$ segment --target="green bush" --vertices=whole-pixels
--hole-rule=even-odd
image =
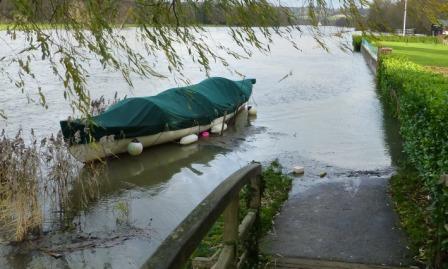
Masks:
[[[413,256],[418,261],[423,261],[427,260],[427,256],[426,247],[421,247],[427,245],[428,238],[434,237],[434,236],[431,230],[426,228],[431,226],[430,219],[431,221],[430,213],[428,209],[430,204],[427,198],[429,193],[420,176],[412,167],[405,167],[400,169],[396,175],[392,176],[390,183],[390,192],[393,198],[396,212],[399,214],[401,225],[407,233],[409,238],[409,246]]]
[[[381,95],[393,108],[401,123],[400,131],[404,141],[404,149],[411,162],[417,169],[425,187],[430,193],[429,201],[430,223],[427,228],[431,237],[427,239],[424,249],[426,260],[433,268],[448,268],[448,182],[441,182],[440,176],[448,172],[448,78],[428,71],[421,66],[402,58],[387,56],[380,59],[378,70],[378,84]]]
[[[352,42],[354,51],[359,52],[361,50],[361,46],[363,37],[362,35],[353,35],[352,38]]]

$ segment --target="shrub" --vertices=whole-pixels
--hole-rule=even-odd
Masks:
[[[425,249],[426,243],[429,238],[433,237],[432,231],[426,228],[432,226],[430,215],[428,208],[430,204],[427,198],[429,193],[420,176],[412,167],[405,167],[399,169],[397,174],[393,176],[390,181],[390,192],[393,198],[395,209],[400,216],[400,221],[401,225],[408,234],[409,240],[409,246],[412,254],[418,262],[425,262],[427,259]]]
[[[427,262],[436,268],[447,268],[448,264],[448,183],[440,180],[440,176],[448,172],[448,78],[428,71],[423,67],[405,59],[391,56],[385,56],[380,59],[378,70],[378,84],[382,97],[388,101],[392,106],[401,123],[400,131],[404,141],[404,149],[412,163],[417,169],[425,187],[428,191],[430,205],[428,209],[431,217],[430,222],[427,228],[431,237],[427,239],[424,251]]]
[[[359,52],[361,49],[361,47],[363,36],[359,35],[353,35],[352,38],[352,42],[354,51]]]

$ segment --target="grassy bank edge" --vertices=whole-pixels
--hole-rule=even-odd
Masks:
[[[282,172],[282,168],[278,161],[273,161],[272,163],[263,169],[262,178],[262,191],[263,193],[261,202],[259,227],[254,227],[255,240],[261,239],[268,231],[272,229],[275,217],[279,212],[283,204],[288,198],[292,185],[292,178]],[[209,257],[222,247],[223,222],[222,215],[206,236],[191,257]],[[243,189],[240,195],[240,222],[246,213],[248,209],[247,205],[248,189]],[[250,257],[248,261],[253,263],[247,265],[247,268],[253,268],[255,262],[259,262],[263,263],[266,258],[264,257]],[[184,268],[191,268],[191,263],[190,263]],[[252,244],[256,242],[248,242]]]
[[[404,36],[406,37],[395,35],[384,35],[362,34],[353,34],[352,37],[352,42],[354,51],[360,51],[360,47],[361,45],[362,39],[366,39],[370,42],[376,42],[380,41],[391,42],[418,43],[431,44],[444,44],[444,38],[440,37],[426,36]]]

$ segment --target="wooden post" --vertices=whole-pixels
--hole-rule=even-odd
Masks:
[[[238,238],[238,227],[239,223],[238,219],[239,199],[239,194],[236,194],[232,199],[232,200],[227,207],[224,212],[224,232],[223,237],[224,243],[229,244],[235,244]]]
[[[248,239],[249,239],[246,243],[247,258],[248,262],[256,264],[260,261],[258,260],[259,252],[259,244],[258,239],[261,234],[261,222],[260,218],[261,196],[261,175],[256,175],[250,179],[251,194],[249,207],[256,212],[255,216],[250,234]]]
[[[261,180],[260,176],[256,176],[256,177],[251,178],[250,182],[251,192],[250,208],[258,210],[260,208],[261,202]]]
[[[220,132],[220,136],[222,136],[224,129],[225,122],[227,113],[227,111],[225,111],[223,118],[222,124]]]
[[[223,215],[224,219],[224,229],[223,234],[224,248],[217,262],[213,268],[216,269],[235,268],[236,264],[236,259],[237,255],[236,250],[237,250],[238,232],[239,222],[238,218],[239,202],[239,194],[237,193],[233,198],[225,210]]]

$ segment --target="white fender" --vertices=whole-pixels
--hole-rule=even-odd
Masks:
[[[183,145],[187,145],[195,142],[198,141],[198,136],[195,134],[191,134],[187,136],[186,136],[182,138],[181,137],[180,144]]]
[[[141,154],[143,150],[143,144],[137,141],[133,141],[128,144],[127,150],[130,155],[135,156],[139,155]]]
[[[257,111],[255,107],[251,106],[248,111],[248,114],[251,116],[255,116],[257,115]]]

